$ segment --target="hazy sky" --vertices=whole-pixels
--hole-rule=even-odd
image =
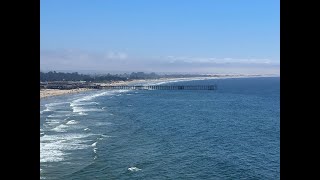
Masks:
[[[40,0],[40,64],[41,70],[75,70],[126,71],[182,72],[229,73],[279,73],[280,53],[280,17],[279,0]]]

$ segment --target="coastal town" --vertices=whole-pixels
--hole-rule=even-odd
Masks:
[[[98,89],[102,86],[96,83],[94,83],[83,81],[54,81],[52,82],[40,82],[40,90],[43,89],[57,89],[66,90],[82,88],[94,89]]]
[[[76,73],[72,73],[50,72],[46,73],[40,72],[40,98],[43,98],[51,96],[61,95],[73,93],[77,93],[90,90],[99,89],[135,89],[168,90],[215,90],[217,89],[216,85],[211,85],[198,87],[190,86],[169,86],[142,86],[138,85],[146,82],[158,83],[162,81],[180,81],[194,79],[200,79],[231,78],[244,77],[255,76],[259,75],[240,75],[242,74],[234,75],[222,75],[212,74],[208,75],[194,74],[188,74],[158,75],[154,73],[146,73],[140,72],[128,74],[122,74],[110,75],[110,74],[95,76],[85,75]],[[135,86],[132,86],[132,84],[139,84]]]

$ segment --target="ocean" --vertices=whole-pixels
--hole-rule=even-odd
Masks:
[[[216,91],[200,90],[94,90],[77,94],[70,94],[42,99],[40,103],[40,179],[61,179],[65,180],[96,179],[100,180],[111,179],[129,180],[140,179],[241,179],[280,179],[280,77],[251,77],[245,78],[213,79],[170,82],[161,82],[172,85],[206,85],[215,84],[219,87]]]

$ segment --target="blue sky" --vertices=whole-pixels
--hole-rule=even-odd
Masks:
[[[42,69],[59,70],[91,70],[146,71],[209,72],[258,72],[267,71],[274,72],[279,71],[280,53],[280,0],[66,0],[40,0],[40,64]]]

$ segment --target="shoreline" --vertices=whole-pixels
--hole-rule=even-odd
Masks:
[[[53,96],[57,96],[61,95],[70,94],[78,93],[91,90],[91,89],[84,88],[81,88],[77,89],[64,90],[56,89],[46,89],[40,90],[40,100],[44,98],[50,97]]]
[[[126,85],[151,83],[154,84],[161,84],[173,82],[188,81],[196,80],[217,79],[239,78],[263,77],[280,77],[280,74],[279,76],[253,75],[219,75],[221,76],[203,77],[197,77],[177,78],[163,78],[157,79],[139,80],[125,81],[121,81],[109,83],[93,83],[95,84],[103,86],[116,85]],[[84,88],[81,88],[77,89],[64,90],[56,89],[44,89],[40,90],[40,100],[44,98],[68,94],[73,94],[88,91],[93,89]]]
[[[83,88],[80,88],[76,89],[65,90],[57,89],[44,89],[40,90],[40,100],[48,97],[57,96],[68,94],[73,94],[88,91],[93,90],[95,89]],[[112,86],[121,85],[127,85],[130,83],[137,83],[143,81],[143,82],[147,82],[149,80],[134,80],[132,81],[120,81],[109,83],[92,83],[94,84],[102,86],[107,86],[114,85]]]

